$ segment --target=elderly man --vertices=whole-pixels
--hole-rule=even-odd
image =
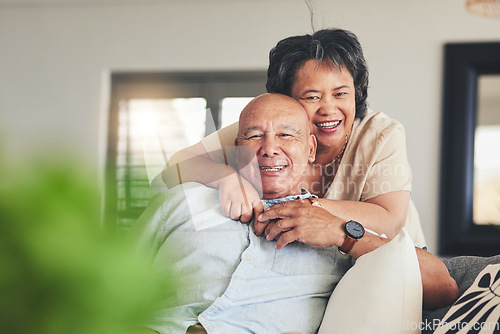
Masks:
[[[155,266],[162,268],[167,263],[184,279],[176,303],[158,312],[148,327],[160,333],[179,333],[192,332],[196,328],[207,333],[282,333],[292,331],[314,334],[318,329],[330,295],[339,280],[358,257],[386,243],[384,239],[364,231],[360,224],[352,221],[346,222],[315,205],[315,198],[300,187],[308,163],[314,161],[316,142],[310,132],[308,119],[302,107],[295,99],[279,94],[264,94],[251,101],[241,113],[238,137],[236,141],[239,173],[262,190],[264,206],[294,200],[310,201],[316,217],[330,222],[330,231],[336,241],[334,245],[315,244],[315,240],[287,241],[286,247],[264,237],[256,235],[251,224],[238,223],[222,215],[217,190],[197,183],[186,183],[174,188],[154,201],[140,219],[137,226],[141,233],[141,245],[151,248]],[[456,296],[456,286],[442,263],[425,251],[417,250],[421,268],[424,296],[437,296],[439,300],[451,303]],[[350,255],[340,254],[339,249]]]

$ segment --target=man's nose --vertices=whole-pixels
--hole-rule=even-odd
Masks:
[[[280,149],[278,140],[272,136],[268,137],[266,137],[262,142],[262,144],[260,150],[260,155],[265,156],[273,156],[279,154]]]

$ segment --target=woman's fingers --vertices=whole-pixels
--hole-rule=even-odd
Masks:
[[[242,223],[246,223],[250,221],[253,215],[253,203],[248,201],[248,196],[244,196],[244,200],[241,204],[242,212],[240,219],[240,220]]]
[[[241,210],[241,204],[237,202],[231,202],[230,218],[234,220],[239,220],[242,213]]]
[[[268,223],[264,231],[264,236],[265,236],[267,240],[273,240],[282,232],[277,224],[278,223],[273,221],[273,222]]]
[[[261,224],[266,224],[265,233],[267,240],[277,240],[276,245],[276,249],[281,249],[290,243],[297,241],[307,244],[313,247],[323,248],[341,244],[345,238],[345,234],[342,228],[344,221],[321,208],[312,206],[308,203],[288,202],[287,205],[269,209],[263,215]],[[272,217],[276,220],[264,220]]]
[[[222,214],[227,217],[230,217],[231,211],[231,202],[229,201],[225,201],[221,199],[221,206]]]
[[[232,174],[225,178],[219,182],[219,196],[223,215],[229,217],[234,220],[241,220],[241,222],[246,223],[250,222],[253,217],[259,215],[263,212],[263,208],[259,194],[255,188],[251,184],[238,174]]]
[[[242,214],[239,220],[243,223],[247,223],[251,221],[253,217],[259,216],[264,210],[262,203],[259,196],[257,192],[250,192],[252,191],[246,193],[246,201],[242,205]]]
[[[297,210],[304,205],[303,202],[295,201],[283,202],[285,203],[276,204],[269,208],[264,211],[261,215],[257,216],[254,226],[256,235],[260,235],[264,233],[269,223],[274,220],[279,220],[279,224],[281,228],[281,231],[288,230],[294,226],[292,220],[286,218],[292,218],[297,217],[301,214]],[[306,206],[310,206],[309,204],[305,204]]]
[[[298,240],[299,240],[300,234],[299,236],[298,230],[292,229],[292,230],[282,233],[280,237],[278,239],[275,246],[275,249],[279,249],[278,250],[283,248],[290,243],[294,242]]]
[[[265,235],[267,240],[273,240],[277,238],[282,233],[288,231],[292,229],[292,227],[284,227],[282,226],[283,220],[278,220],[280,221],[274,221],[268,224],[267,225],[263,235]],[[291,222],[290,224],[286,224],[291,226],[293,225]],[[291,221],[291,219],[288,220]]]
[[[264,207],[259,197],[257,196],[256,200],[254,200],[253,205],[253,209],[254,217],[257,217],[261,215],[264,211]]]
[[[311,205],[307,203],[296,201],[287,202],[276,204],[269,208],[265,210],[263,214],[258,218],[259,222],[263,222],[275,219],[281,219],[285,218],[298,216],[300,214],[299,209],[305,208],[310,209]]]
[[[254,222],[254,231],[257,236],[263,235],[262,234],[267,226],[269,221],[260,222],[257,218],[256,219]],[[259,217],[258,215],[257,217]]]

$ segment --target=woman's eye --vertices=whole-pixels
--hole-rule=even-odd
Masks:
[[[321,98],[318,96],[310,96],[306,97],[303,99],[309,102],[315,102],[320,100]]]
[[[348,94],[347,92],[338,92],[340,93],[336,93],[335,96],[336,97],[340,97],[344,96]]]

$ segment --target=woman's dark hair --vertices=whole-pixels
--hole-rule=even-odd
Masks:
[[[291,96],[292,87],[295,81],[295,77],[298,70],[306,61],[313,59],[319,62],[328,62],[339,69],[344,68],[348,70],[353,78],[355,91],[356,117],[362,119],[366,113],[367,103],[368,72],[361,46],[355,34],[349,31],[338,29],[325,29],[316,32],[312,35],[294,36],[281,40],[270,52],[266,88],[268,92],[280,93]]]

